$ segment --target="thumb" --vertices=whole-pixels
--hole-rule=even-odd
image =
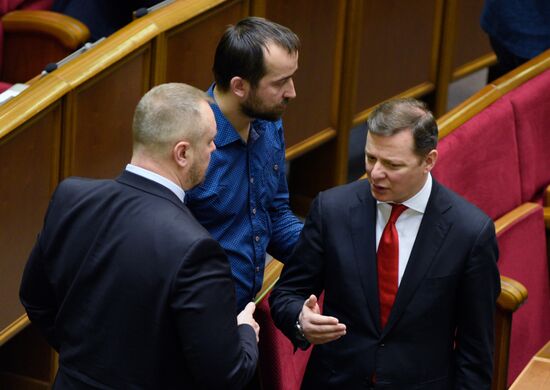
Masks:
[[[249,302],[245,307],[243,310],[243,312],[246,312],[251,315],[253,314],[256,308],[256,306],[254,302]]]
[[[315,295],[313,294],[305,301],[305,305],[309,308],[313,310],[316,307],[317,303],[317,299]]]

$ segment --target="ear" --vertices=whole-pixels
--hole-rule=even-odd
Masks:
[[[425,173],[427,173],[431,171],[435,165],[436,161],[437,161],[438,153],[436,149],[432,149],[426,156],[424,160],[425,162]]]
[[[236,76],[231,79],[230,84],[230,88],[233,94],[242,99],[246,98],[250,89],[250,85],[249,82],[242,78],[237,76]]]
[[[190,143],[186,141],[180,141],[176,143],[172,150],[173,158],[177,165],[183,168],[188,166],[190,163],[190,157],[192,152],[191,150]]]

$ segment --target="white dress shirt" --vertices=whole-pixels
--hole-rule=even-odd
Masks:
[[[401,204],[409,207],[400,216],[396,222],[396,228],[398,233],[399,245],[399,259],[398,284],[400,284],[408,262],[421,222],[431,193],[432,185],[432,178],[429,173],[425,184],[419,192]],[[378,248],[379,243],[384,229],[390,216],[392,207],[390,203],[386,203],[377,201],[376,234],[376,247]]]
[[[179,186],[170,180],[156,173],[138,166],[127,163],[126,170],[140,176],[155,182],[169,189],[180,199],[183,204],[185,196],[185,191]]]

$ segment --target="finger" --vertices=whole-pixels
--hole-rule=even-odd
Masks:
[[[309,341],[313,344],[322,344],[337,340],[338,339],[346,335],[344,334],[346,333],[334,333],[330,334],[325,334],[322,336],[312,336],[308,338],[308,342]]]
[[[312,313],[307,316],[305,316],[304,320],[309,323],[313,325],[334,325],[339,324],[339,320],[337,318],[330,316],[326,316],[318,314]]]
[[[336,324],[338,325],[331,325],[311,326],[307,328],[307,333],[315,335],[316,334],[318,335],[326,333],[331,333],[346,332],[346,328],[345,325],[341,324]],[[306,331],[306,329],[303,330]]]
[[[346,330],[340,330],[336,331],[330,331],[319,333],[311,333],[308,335],[312,338],[321,339],[330,339],[336,337],[340,337],[346,334]]]

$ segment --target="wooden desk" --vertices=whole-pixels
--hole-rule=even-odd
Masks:
[[[529,390],[550,389],[550,340],[530,361],[517,378],[512,385],[509,390]]]

